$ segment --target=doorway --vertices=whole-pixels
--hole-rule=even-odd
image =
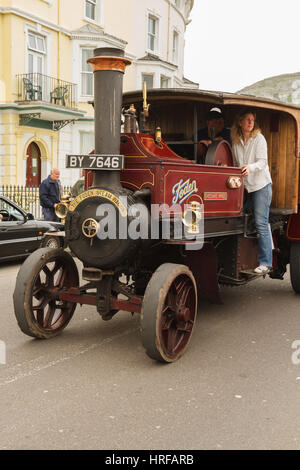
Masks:
[[[26,187],[33,186],[38,187],[41,182],[41,154],[39,146],[34,142],[33,142],[28,146],[27,153],[26,178]]]

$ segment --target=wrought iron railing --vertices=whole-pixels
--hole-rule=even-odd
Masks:
[[[0,195],[6,196],[17,204],[21,207],[27,212],[33,214],[36,219],[43,219],[42,212],[39,200],[39,187],[29,187],[18,185],[2,185],[0,188]],[[71,186],[63,186],[62,191],[63,194],[66,194],[71,191]]]
[[[77,85],[73,83],[68,82],[45,75],[38,73],[30,73],[28,74],[23,74],[17,75],[18,83],[18,101],[41,101],[58,105],[70,108],[76,108],[77,104]]]

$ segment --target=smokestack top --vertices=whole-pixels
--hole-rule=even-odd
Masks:
[[[131,64],[131,60],[124,57],[124,52],[122,49],[112,48],[98,48],[94,50],[94,57],[88,59],[87,62],[92,65],[94,72],[101,71],[108,71],[108,70],[121,72],[124,73],[126,66]]]
[[[105,56],[109,56],[124,57],[124,50],[116,48],[108,47],[104,47],[106,48],[98,48],[94,49],[94,57]]]

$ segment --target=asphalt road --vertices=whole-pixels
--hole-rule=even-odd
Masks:
[[[300,364],[293,364],[292,357],[300,357],[292,346],[293,342],[300,339],[300,297],[293,294],[287,274],[285,280],[258,279],[242,287],[221,289],[225,305],[213,305],[201,301],[197,322],[189,348],[179,361],[168,365],[156,363],[147,357],[141,343],[139,331],[139,317],[121,312],[108,322],[103,322],[93,307],[78,307],[70,324],[60,336],[48,341],[31,339],[19,331],[14,315],[12,297],[19,264],[0,265],[0,296],[1,300],[0,339],[6,343],[6,364],[0,365],[0,449],[161,449],[178,450],[201,449],[300,449]]]

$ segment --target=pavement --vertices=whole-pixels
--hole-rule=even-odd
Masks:
[[[6,345],[6,364],[0,364],[0,449],[98,449],[127,450],[156,449],[167,450],[212,449],[300,449],[300,297],[292,291],[288,273],[284,281],[260,278],[242,287],[221,287],[224,305],[215,305],[200,301],[197,323],[188,349],[176,363],[160,364],[148,358],[140,341],[139,316],[120,311],[111,321],[103,322],[93,306],[78,306],[69,325],[62,334],[50,340],[38,340],[25,336],[19,329],[14,316],[12,297],[16,276],[21,263],[0,264],[0,297],[2,301],[0,324],[0,339]]]

